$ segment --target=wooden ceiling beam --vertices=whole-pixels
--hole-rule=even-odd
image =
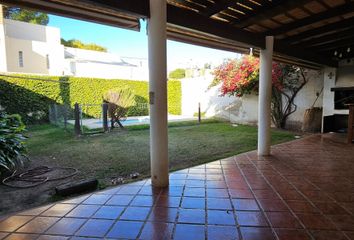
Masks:
[[[201,14],[209,17],[221,11],[226,9],[230,6],[231,6],[236,3],[229,0],[219,0],[219,1],[215,3],[210,7],[203,12]]]
[[[354,31],[353,29],[350,29],[342,31],[331,33],[333,34],[329,34],[319,37],[310,39],[310,40],[303,41],[294,45],[305,46],[303,47],[317,46],[325,44],[329,42],[332,42],[337,41],[343,39],[349,38],[354,36]]]
[[[213,5],[212,5],[203,12],[200,13],[203,15],[209,17],[220,12],[229,8],[230,7],[234,7],[238,6],[238,3],[244,5],[249,6],[250,4],[250,2],[246,0],[236,0],[238,1],[232,0],[219,0]],[[253,11],[245,8],[239,9],[238,7],[238,10],[248,13],[249,13]],[[240,5],[239,7],[241,7]]]
[[[263,36],[243,30],[238,29],[226,23],[224,23],[211,19],[208,17],[196,14],[192,12],[176,7],[172,5],[167,5],[167,22],[171,24],[187,28],[198,31],[217,36],[242,43],[250,46],[251,47],[265,48],[264,38]]]
[[[172,5],[167,5],[167,20],[170,24],[217,36],[223,38],[244,44],[250,47],[254,47],[263,49],[265,46],[265,39],[264,35],[252,33],[232,26],[226,23],[216,21],[204,16],[195,14],[193,12],[181,9]],[[304,51],[303,49],[296,47],[291,47],[287,44],[285,44],[278,40],[276,40],[274,44],[274,51],[278,53],[307,61],[330,66],[337,66],[337,62],[319,55],[310,51]]]
[[[199,12],[203,12],[203,11],[208,8],[205,8],[208,6],[203,7],[204,5],[202,6],[193,2],[189,2],[184,0],[171,0],[173,1],[169,1],[167,2],[173,5],[175,4],[187,7],[188,8],[193,9]]]
[[[317,53],[313,51],[304,50],[304,48],[295,46],[290,46],[280,40],[275,39],[274,42],[274,52],[275,52],[293,57],[299,59],[308,61],[320,64],[335,67],[339,66],[337,62],[332,60],[333,59],[324,58],[322,55]]]
[[[253,15],[245,18],[239,22],[234,24],[235,26],[240,28],[244,28],[251,25],[256,24],[260,21],[266,20],[295,8],[303,5],[309,1],[307,0],[299,0],[295,1],[291,0],[286,0],[288,1],[278,3],[273,5],[264,6],[260,8],[256,11],[254,11]]]
[[[319,35],[323,35],[326,33],[331,32],[337,30],[347,29],[350,28],[354,28],[354,17],[347,19],[320,27],[302,32],[298,34],[290,36],[284,39],[283,40],[290,43],[293,43],[308,39],[315,37]]]
[[[286,24],[280,27],[266,32],[265,34],[275,36],[283,34],[291,31],[298,28],[313,24],[314,23],[321,21],[338,16],[348,13],[353,12],[354,8],[354,2],[350,2],[330,9],[326,11],[306,17],[302,19]]]
[[[125,12],[130,13],[137,14],[142,17],[150,17],[150,7],[149,0],[118,0],[120,1],[112,0],[85,0],[86,2],[90,2],[93,4],[99,4],[103,6],[109,6],[116,10],[124,11]]]
[[[313,49],[317,52],[324,52],[337,49],[343,47],[343,48],[348,47],[352,45],[353,45],[354,39],[354,37],[352,37],[350,38],[341,40],[332,42],[330,43],[324,44],[318,47],[313,47]]]
[[[118,27],[139,30],[139,22],[134,23],[131,21],[135,18],[128,18],[133,15],[138,18],[142,17],[147,18],[149,15],[149,7],[148,0],[132,0],[136,3],[139,2],[140,6],[135,8],[128,4],[124,6],[123,2],[127,3],[130,0],[125,0],[115,7],[98,3],[93,3],[90,1],[82,1],[82,5],[65,0],[61,1],[53,1],[49,0],[45,1],[35,0],[1,0],[1,3],[10,6],[21,7],[58,15],[65,17],[73,18],[85,21],[88,21]],[[128,15],[125,21],[122,17],[122,13],[127,13]],[[131,24],[137,25],[137,27],[132,25]]]

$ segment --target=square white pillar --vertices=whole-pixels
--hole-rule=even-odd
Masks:
[[[274,39],[273,36],[267,36],[265,40],[266,42],[266,48],[260,51],[260,62],[259,85],[259,98],[258,121],[258,155],[264,156],[266,155],[270,155],[271,135],[271,106],[272,84],[272,60]]]
[[[150,17],[148,21],[148,50],[149,72],[150,124],[150,147],[151,169],[151,180],[153,186],[162,187],[168,186],[169,182],[168,144],[167,93],[167,64],[166,41],[166,19],[167,11],[166,0],[150,0]]]

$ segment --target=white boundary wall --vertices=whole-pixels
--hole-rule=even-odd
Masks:
[[[198,109],[198,104],[200,101],[201,107],[201,111],[204,112],[207,117],[218,117],[229,121],[235,123],[256,125],[258,117],[258,95],[246,95],[240,98],[233,96],[220,96],[219,85],[208,90],[208,87],[214,78],[210,73],[205,76],[181,80],[182,86],[182,115],[187,116],[191,116],[197,113]],[[298,94],[294,101],[298,106],[297,111],[288,117],[288,124],[290,128],[301,128],[302,123],[305,110],[311,107],[317,96],[316,94],[321,92],[323,85],[323,74],[318,73],[318,71],[310,71],[308,74],[310,80]],[[323,91],[319,97],[314,107],[322,107]]]

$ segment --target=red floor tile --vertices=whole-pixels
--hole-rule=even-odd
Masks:
[[[184,208],[201,209],[205,209],[205,198],[185,197],[183,197],[182,200],[181,207]]]
[[[0,232],[0,238],[1,240],[5,238],[7,235],[8,237],[8,233],[2,232]]]
[[[56,204],[50,208],[42,213],[41,215],[44,216],[60,217],[64,216],[68,213],[74,208],[78,205],[68,204]]]
[[[291,228],[289,229],[303,228],[297,219],[289,212],[266,212],[266,214],[272,226],[272,227],[277,228]]]
[[[224,198],[229,197],[229,195],[227,189],[207,189],[207,197],[210,198]]]
[[[143,196],[137,195],[132,201],[130,204],[132,206],[138,206],[149,207],[153,206],[155,201],[156,201],[157,197],[155,196]]]
[[[116,206],[102,206],[93,216],[93,218],[104,219],[116,219],[120,216],[124,209],[124,207]]]
[[[206,214],[205,210],[195,209],[180,209],[179,212],[178,220],[176,220],[180,223],[199,224],[205,224],[206,218]]]
[[[330,215],[329,217],[340,230],[350,231],[354,231],[354,217],[350,215]]]
[[[302,213],[300,214],[296,214],[299,218],[301,222],[305,225],[306,228],[313,230],[335,230],[336,228],[333,223],[322,215],[320,214]]]
[[[178,209],[176,208],[157,207],[156,207],[154,208],[153,208],[148,219],[148,221],[159,222],[171,223],[175,222],[177,215]]]
[[[181,201],[181,197],[174,197],[166,195],[161,195],[156,202],[156,206],[163,207],[179,207]]]
[[[292,210],[292,211],[302,213],[300,212],[311,213],[317,213],[320,211],[317,208],[310,203],[306,201],[289,200],[287,201],[286,201],[289,206]]]
[[[63,218],[57,222],[46,232],[47,234],[62,235],[73,235],[86,221],[85,219],[73,218]]]
[[[120,194],[131,195],[135,195],[140,191],[142,187],[138,186],[131,185],[128,185],[121,187],[117,193]]]
[[[258,200],[261,206],[264,211],[289,211],[289,210],[286,206],[283,201],[279,200],[267,199],[260,199]]]
[[[312,236],[317,240],[347,240],[347,238],[342,232],[336,231],[311,231]]]
[[[190,187],[186,187],[184,191],[184,196],[189,197],[203,197],[203,199],[206,195],[205,190],[206,192],[205,188],[201,188],[197,187],[194,188]]]
[[[278,236],[279,240],[310,240],[312,239],[308,233],[304,230],[296,229],[275,229],[276,235]]]
[[[170,186],[166,188],[153,188],[149,179],[100,191],[96,193],[66,200],[58,203],[24,211],[8,218],[0,217],[0,238],[14,239],[65,240],[92,240],[100,238],[147,239],[170,239],[172,233],[176,239],[228,239],[261,240],[274,239],[276,233],[278,240],[317,239],[354,239],[354,184],[353,180],[354,168],[352,157],[354,153],[354,146],[340,143],[330,134],[324,135],[313,135],[297,141],[286,143],[272,147],[272,155],[267,157],[258,157],[256,151],[175,172],[170,175]]]
[[[207,198],[207,209],[224,210],[232,210],[232,207],[231,202],[229,198]]]
[[[87,218],[91,217],[100,207],[100,205],[80,205],[75,208],[69,213],[68,212],[67,217],[72,217]]]
[[[200,225],[181,224],[177,224],[176,227],[173,239],[176,240],[185,240],[189,239],[198,240],[204,240],[205,238],[205,230],[206,230],[204,226]]]
[[[208,236],[208,240],[236,240],[240,239],[239,236],[238,232],[236,227],[230,226],[208,226],[207,228]]]
[[[254,190],[255,197],[258,199],[272,199],[279,200],[279,196],[272,190]]]
[[[314,202],[314,204],[322,213],[330,215],[345,215],[349,214],[346,210],[341,207],[341,206],[334,202]]]
[[[256,210],[254,211],[260,210],[259,207],[257,203],[254,199],[233,199],[232,201],[233,205],[236,210]]]
[[[15,234],[11,234],[5,238],[7,239],[5,240],[33,240],[38,238],[38,235],[33,234],[29,234],[13,233]]]
[[[12,216],[0,222],[0,231],[9,232],[15,231],[15,230],[19,228],[26,223],[30,221],[33,217],[29,216]]]
[[[275,237],[270,228],[266,228],[250,227],[241,227],[240,230],[241,230],[241,234],[245,240],[275,240]]]
[[[133,200],[134,196],[132,195],[115,195],[105,203],[107,204],[105,205],[112,205],[125,206],[129,205],[132,200]]]
[[[228,190],[230,191],[230,196],[233,198],[254,198],[253,194],[252,193],[249,189],[232,189]]]
[[[18,228],[17,232],[26,233],[43,233],[56,222],[61,218],[53,217],[37,217],[27,223],[19,229]]]
[[[223,225],[236,225],[235,219],[233,211],[227,210],[208,210],[207,213],[207,220],[208,224]]]
[[[161,194],[163,195],[174,196],[182,196],[183,194],[183,187],[178,186],[170,186],[170,187],[163,189]],[[171,185],[171,181],[170,184]]]
[[[37,237],[37,240],[68,240],[69,238],[70,237],[62,236],[46,235],[40,235],[38,239]],[[72,238],[70,238],[73,240],[76,240]]]
[[[158,222],[153,222],[155,223],[146,223],[139,238],[139,239],[144,240],[162,240],[171,239],[172,235],[173,228],[173,224],[162,223]]]
[[[121,216],[120,219],[123,220],[133,220],[144,221],[148,216],[151,209],[152,208],[146,207],[127,207]]]
[[[237,219],[239,225],[244,226],[268,226],[268,224],[262,212],[258,211],[238,211],[237,213],[236,211]]]
[[[96,237],[104,237],[105,235],[113,224],[115,222],[112,220],[94,219],[90,219],[85,223],[75,235],[79,236]]]
[[[92,195],[86,199],[83,203],[86,204],[105,204],[110,197],[111,199],[111,195],[95,194]]]
[[[107,235],[108,238],[117,238],[130,239],[136,239],[143,225],[143,222],[125,221],[118,221],[111,229]]]

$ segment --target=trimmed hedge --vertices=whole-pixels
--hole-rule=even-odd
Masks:
[[[103,94],[111,88],[127,87],[133,90],[136,96],[137,105],[131,108],[128,113],[128,116],[137,116],[148,115],[148,108],[141,107],[148,104],[148,82],[144,81],[123,80],[117,79],[112,80],[93,78],[65,77],[24,75],[15,74],[10,77],[4,76],[0,76],[0,105],[5,108],[9,114],[16,113],[20,114],[26,123],[35,123],[43,121],[48,121],[48,113],[49,105],[54,103],[63,104],[67,104],[73,107],[76,102],[82,104],[101,104]],[[168,113],[177,115],[181,114],[181,82],[170,80],[168,83]],[[83,110],[88,116],[99,117],[101,113],[100,106],[93,106]],[[42,79],[42,81],[34,79]]]

